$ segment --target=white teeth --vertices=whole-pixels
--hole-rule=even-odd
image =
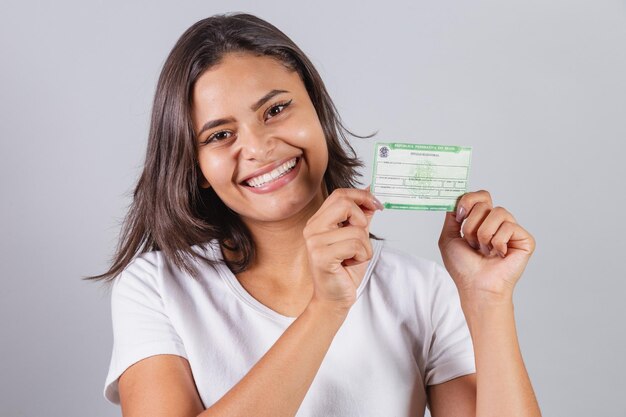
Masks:
[[[293,158],[292,160],[288,161],[270,172],[258,176],[250,179],[246,181],[246,184],[253,187],[258,187],[268,182],[276,179],[284,175],[294,167],[296,163],[297,158]]]

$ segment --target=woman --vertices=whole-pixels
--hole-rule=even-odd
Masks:
[[[514,287],[534,249],[535,241],[504,207],[494,207],[489,193],[483,190],[462,195],[455,211],[446,213],[439,244],[446,270],[429,260],[388,248],[368,231],[372,217],[382,204],[366,189],[355,188],[356,167],[361,166],[345,136],[346,132],[316,70],[301,50],[288,37],[267,22],[247,14],[217,15],[196,23],[183,34],[168,57],[157,85],[145,168],[137,186],[113,267],[94,279],[115,278],[111,297],[115,345],[105,388],[106,399],[121,405],[124,416],[422,416],[427,405],[434,417],[541,415],[517,343],[512,300]]]

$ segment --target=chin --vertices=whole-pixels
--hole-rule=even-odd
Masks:
[[[263,211],[262,213],[257,212],[255,213],[244,214],[242,217],[252,220],[252,219],[265,222],[275,222],[287,220],[295,216],[297,216],[306,212],[312,202],[314,201],[315,195],[309,195],[306,201],[293,195],[291,198],[282,198],[278,201],[274,201],[262,207]],[[319,207],[311,207],[312,215]],[[306,217],[307,221],[310,215],[307,215]]]

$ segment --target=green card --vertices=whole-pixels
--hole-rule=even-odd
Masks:
[[[455,211],[457,198],[467,192],[472,147],[445,145],[438,145],[403,143],[375,143],[375,150],[373,174],[370,191],[384,204],[384,208],[412,210],[430,210]]]

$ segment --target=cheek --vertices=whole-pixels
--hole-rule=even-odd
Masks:
[[[200,156],[199,162],[201,170],[204,176],[211,184],[216,185],[228,182],[230,182],[229,173],[232,172],[232,165],[227,158],[221,156],[213,153],[206,153]]]
[[[310,129],[305,132],[301,132],[302,139],[306,141],[306,149],[307,147],[310,158],[309,162],[315,170],[323,172],[326,170],[328,162],[328,147],[324,133],[318,122],[313,129]]]
[[[327,159],[327,146],[325,136],[321,125],[317,117],[310,117],[300,121],[294,125],[291,131],[291,137],[295,139],[297,145],[308,149],[313,152],[321,159]]]

